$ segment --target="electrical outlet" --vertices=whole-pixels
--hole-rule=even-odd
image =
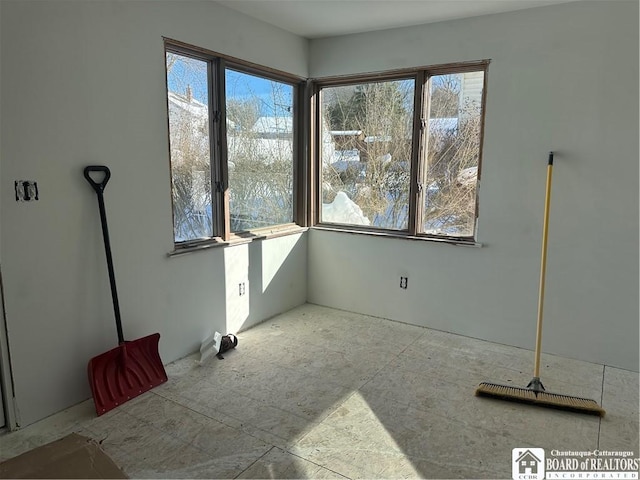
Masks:
[[[14,180],[15,196],[15,200],[22,202],[35,201],[39,200],[39,195],[38,186],[36,181],[24,180]]]
[[[241,296],[245,295],[246,291],[246,289],[245,282],[241,282],[240,284],[239,282],[239,296]]]
[[[403,289],[407,289],[408,287],[408,277],[401,276],[400,279],[400,288]]]

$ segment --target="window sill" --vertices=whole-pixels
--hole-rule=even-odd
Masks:
[[[233,246],[251,243],[251,242],[275,238],[302,233],[309,229],[306,227],[301,227],[297,225],[285,225],[287,226],[272,227],[236,234],[232,234],[229,240],[225,241],[218,237],[199,241],[195,241],[182,246],[177,247],[166,255],[169,257],[173,257],[197,251],[206,250],[213,248]]]
[[[437,243],[458,246],[479,248],[484,245],[475,241],[457,238],[437,237],[412,235],[402,232],[398,232],[377,230],[353,228],[349,226],[323,224],[312,227],[312,229],[351,234],[359,234],[378,237],[402,239],[416,241],[424,241],[432,243]]]

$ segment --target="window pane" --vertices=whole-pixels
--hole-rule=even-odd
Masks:
[[[227,136],[231,231],[235,232],[293,222],[293,123],[293,86],[272,80],[228,69],[225,74],[226,92]]]
[[[411,80],[399,80],[326,88],[322,89],[321,116],[322,200],[321,221],[342,224],[369,225],[383,229],[403,230],[408,228],[410,170],[411,158],[413,105],[415,82]]]
[[[476,195],[482,112],[482,92],[484,84],[484,71],[435,76],[431,78],[429,91],[430,95],[429,107],[427,167],[425,181],[425,203],[423,223],[424,233],[461,237],[473,237],[475,227]]]
[[[209,126],[207,75],[207,62],[167,52],[166,57],[171,167],[175,242],[213,236]]]

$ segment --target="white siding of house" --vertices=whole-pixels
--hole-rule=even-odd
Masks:
[[[460,97],[460,104],[461,114],[463,115],[468,112],[467,105],[480,106],[482,101],[482,95],[484,79],[484,72],[467,72],[462,74],[462,81]]]

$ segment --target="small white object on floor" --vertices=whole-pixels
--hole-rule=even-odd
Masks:
[[[217,355],[220,349],[221,342],[222,338],[222,334],[216,331],[215,333],[203,341],[200,348],[200,358],[198,362],[201,366],[206,360],[206,359],[213,355]]]

